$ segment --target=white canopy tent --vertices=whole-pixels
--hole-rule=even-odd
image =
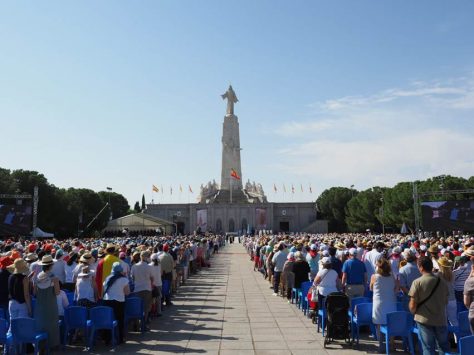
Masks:
[[[45,232],[38,227],[36,227],[33,231],[32,236],[38,238],[54,238],[54,233],[51,233]]]
[[[165,233],[170,233],[174,232],[175,228],[174,223],[166,220],[162,219],[143,213],[139,213],[135,214],[132,214],[125,216],[109,221],[104,231],[120,232],[125,229],[130,231],[151,230],[161,229]]]

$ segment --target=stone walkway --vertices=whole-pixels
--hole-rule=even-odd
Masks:
[[[377,350],[376,345],[365,338],[358,351],[340,341],[331,344],[329,349],[323,349],[323,337],[316,332],[315,326],[293,305],[288,304],[284,298],[273,296],[268,282],[264,280],[261,274],[253,271],[252,263],[241,244],[229,244],[211,259],[212,267],[204,269],[189,279],[186,285],[182,286],[172,302],[176,305],[164,310],[164,316],[153,321],[151,326],[152,330],[145,334],[131,334],[126,344],[117,348],[114,352],[135,354],[160,353],[235,354],[350,354],[372,353]],[[103,353],[109,349],[98,346],[96,352]]]

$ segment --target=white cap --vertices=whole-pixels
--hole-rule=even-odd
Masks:
[[[356,255],[357,253],[357,249],[353,248],[349,249],[349,254],[352,255]]]
[[[331,261],[329,257],[323,257],[322,260],[321,259],[323,265],[331,264]]]

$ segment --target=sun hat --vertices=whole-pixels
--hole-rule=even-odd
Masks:
[[[438,246],[435,244],[434,244],[430,246],[428,250],[428,252],[432,253],[433,254],[437,254],[439,251]]]
[[[105,249],[105,251],[108,253],[115,253],[117,248],[116,247],[114,244],[108,243]]]
[[[38,260],[38,255],[35,253],[29,253],[25,258],[26,261],[29,262],[33,262],[37,260]]]
[[[463,254],[466,256],[470,257],[474,257],[474,249],[470,248],[466,250],[465,250]]]
[[[38,264],[39,265],[43,265],[43,266],[47,265],[51,265],[55,262],[54,261],[51,255],[44,255],[41,260]]]
[[[355,255],[357,254],[357,250],[356,248],[353,248],[349,249],[349,254],[351,255]]]
[[[321,261],[323,265],[327,265],[331,264],[331,261],[329,257],[323,257]]]
[[[159,261],[159,255],[156,253],[155,253],[151,255],[151,260],[154,261]]]
[[[28,265],[25,260],[21,259],[16,259],[13,263],[13,264],[7,267],[8,271],[9,271],[13,274],[27,274],[29,271],[29,269]]]
[[[295,253],[291,252],[289,254],[288,252],[287,260],[294,260],[295,258]]]
[[[402,251],[400,246],[395,246],[397,247],[393,248],[392,253],[395,254],[400,254]]]
[[[310,247],[311,250],[316,251],[317,250],[317,246],[315,244],[311,244]]]
[[[80,257],[79,262],[89,264],[93,262],[93,259],[91,254],[87,253],[84,254]]]
[[[123,268],[120,262],[114,262],[112,266],[112,273],[123,273]]]
[[[38,282],[42,282],[46,281],[49,277],[48,273],[44,272],[45,271],[41,271],[38,275],[37,280]]]
[[[451,268],[453,266],[453,262],[449,259],[445,257],[441,257],[438,261],[438,265],[442,267]]]

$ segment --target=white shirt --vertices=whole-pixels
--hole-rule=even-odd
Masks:
[[[333,292],[337,292],[338,291],[337,287],[337,283],[338,275],[336,271],[332,269],[321,269],[316,276],[321,278],[320,282],[318,285],[318,291],[322,296],[326,296]]]
[[[95,302],[94,294],[94,290],[92,285],[93,275],[94,274],[90,273],[90,276],[78,276],[76,286],[76,300],[85,299],[86,299],[92,302]]]
[[[72,265],[65,264],[65,276],[66,274],[65,282],[68,283],[73,283],[74,281],[74,269],[75,269],[77,265],[74,261],[72,264]]]
[[[131,269],[131,275],[134,281],[135,287],[134,292],[147,291],[151,291],[152,276],[151,267],[146,263],[142,261],[138,263],[133,265]]]
[[[153,279],[153,284],[156,286],[162,286],[161,272],[161,265],[155,265],[152,263],[150,263],[151,271]]]
[[[58,312],[58,316],[64,316],[64,309],[68,307],[69,306],[69,302],[66,293],[62,290],[60,290],[60,293],[56,296],[57,302]]]
[[[124,289],[128,284],[128,280],[126,277],[122,277],[118,279],[117,279],[104,295],[103,299],[106,300],[115,300],[121,302],[125,302],[125,296]],[[104,281],[103,288],[105,292],[106,287],[106,283]]]

